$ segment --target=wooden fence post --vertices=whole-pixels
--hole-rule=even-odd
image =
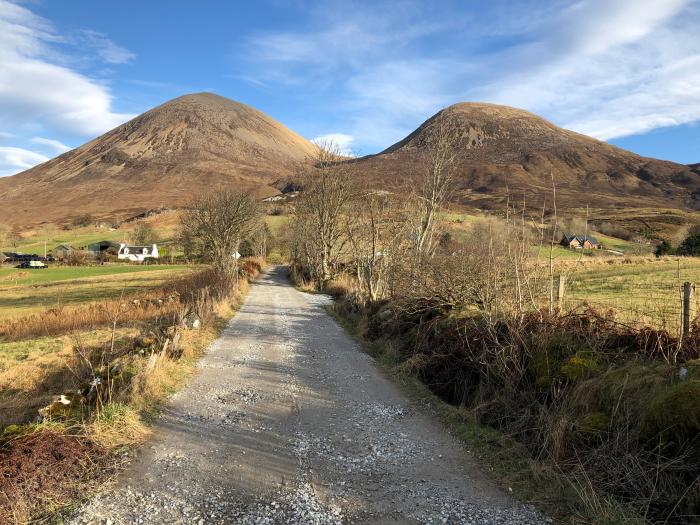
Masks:
[[[563,306],[563,302],[565,293],[565,275],[561,273],[558,277],[557,301],[557,307],[560,312]]]
[[[682,325],[682,333],[684,339],[688,337],[690,332],[691,318],[691,301],[694,289],[693,284],[689,282],[685,282],[683,286],[683,302]]]

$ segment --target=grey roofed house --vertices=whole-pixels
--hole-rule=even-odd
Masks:
[[[598,240],[594,237],[589,235],[579,235],[575,234],[565,233],[564,236],[560,242],[561,245],[571,248],[578,248],[595,249],[599,248],[600,244]]]

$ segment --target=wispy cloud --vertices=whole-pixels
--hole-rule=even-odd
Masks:
[[[123,47],[116,44],[104,34],[93,30],[83,30],[78,33],[77,38],[78,42],[93,49],[104,62],[111,64],[124,64],[130,62],[135,58],[135,54]]]
[[[101,133],[128,119],[131,115],[117,113],[112,110],[112,97],[106,86],[65,65],[55,44],[64,40],[54,29],[49,22],[39,17],[26,8],[10,1],[0,0],[0,120],[6,126],[42,126],[51,130],[65,131],[84,136],[90,136]],[[127,56],[113,50],[109,51],[103,44],[102,52],[114,60],[123,60]]]
[[[68,146],[57,140],[40,137],[34,137],[29,140],[33,143],[45,146],[54,152],[59,154],[68,151],[73,148]]]
[[[438,6],[428,9],[421,3],[407,2],[391,10],[354,4],[351,9],[340,9],[332,2],[312,7],[305,30],[261,34],[249,41],[245,51],[251,55],[250,69],[244,75],[274,90],[274,85],[304,87],[311,93],[323,93],[334,97],[328,111],[334,112],[332,127],[356,137],[356,144],[371,148],[382,148],[403,137],[436,111],[455,102],[471,100],[491,101],[525,108],[567,127],[605,140],[700,119],[700,40],[696,37],[700,16],[698,0],[559,0],[517,3],[493,0],[480,15],[448,16]]]
[[[0,176],[7,176],[32,167],[48,160],[48,157],[39,153],[21,148],[0,146]]]

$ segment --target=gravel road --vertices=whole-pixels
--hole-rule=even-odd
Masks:
[[[285,269],[277,266],[253,285],[244,306],[200,361],[198,372],[184,389],[174,396],[157,423],[155,435],[113,487],[86,503],[72,520],[73,524],[262,524],[293,523],[316,524],[364,523],[380,524],[422,523],[529,524],[550,522],[531,508],[518,503],[488,480],[463,445],[447,434],[425,408],[414,403],[378,371],[373,363],[323,309],[324,296],[300,293],[288,283]]]

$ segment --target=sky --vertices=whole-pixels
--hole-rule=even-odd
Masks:
[[[527,109],[559,125],[645,155],[685,163],[700,162],[700,0],[507,0],[318,1],[113,0],[0,0],[0,176],[12,175],[80,145],[152,107],[184,94],[208,90],[255,107],[309,139],[332,139],[349,152],[359,155],[379,152],[405,136],[440,109],[461,101],[493,102]]]

